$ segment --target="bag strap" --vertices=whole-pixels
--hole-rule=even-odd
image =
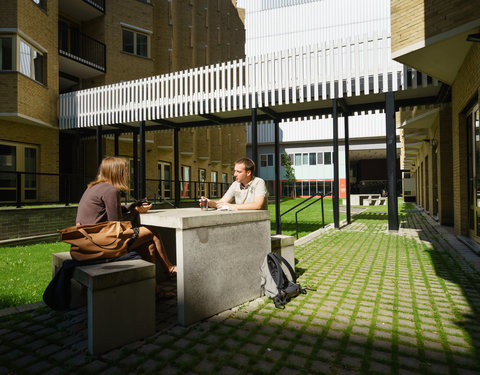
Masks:
[[[270,259],[273,263],[276,268],[277,268],[277,272],[276,275],[272,275],[272,273],[269,266],[270,275],[271,273],[273,279],[273,276],[275,276],[274,281],[278,289],[280,290],[281,278],[281,273],[282,271],[281,266],[278,261],[274,256],[271,255],[274,253],[270,253],[268,254],[267,255],[267,259]]]
[[[89,234],[82,228],[78,228],[78,231],[86,237],[84,238],[86,238],[94,244],[100,247],[104,247],[105,248],[115,243],[117,240],[120,234],[120,222],[116,222],[115,227],[116,225],[117,234],[115,238],[111,242],[104,244],[97,243],[90,234]]]
[[[296,283],[297,278],[296,277],[295,273],[292,267],[287,260],[280,255],[272,252],[268,255],[272,254],[276,259],[277,263],[281,262],[286,265],[291,275],[293,283]]]

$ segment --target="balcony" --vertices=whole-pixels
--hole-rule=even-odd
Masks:
[[[64,13],[70,16],[79,21],[85,22],[93,19],[100,16],[104,15],[105,9],[105,0],[59,0],[59,8],[60,12]]]
[[[73,28],[62,22],[59,22],[59,59],[60,71],[63,73],[61,77],[69,77],[81,79],[85,79],[100,75],[106,71],[106,61],[105,52],[106,48],[104,44],[82,33],[77,29]],[[61,82],[61,91],[68,86],[68,82]]]

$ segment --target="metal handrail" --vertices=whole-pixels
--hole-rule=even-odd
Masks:
[[[320,200],[322,203],[322,229],[325,225],[324,210],[323,198],[328,195],[331,195],[331,192],[327,194],[320,194],[320,197],[318,198],[314,201],[308,204],[307,206],[303,207],[297,211],[295,212],[296,230],[296,237],[298,240],[298,213],[302,211],[308,207],[312,205]],[[315,196],[312,196],[308,199],[310,199],[316,196],[315,194]]]
[[[280,217],[286,214],[296,208],[305,203],[316,196],[318,195],[313,195],[311,196],[305,200],[299,203],[293,207],[289,209],[280,215]]]

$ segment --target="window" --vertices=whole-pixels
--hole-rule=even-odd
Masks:
[[[20,72],[33,79],[41,83],[45,83],[44,74],[44,56],[38,51],[28,44],[22,40],[20,40]]]
[[[162,197],[167,199],[171,197],[171,164],[164,162],[158,162],[158,194]]]
[[[303,164],[301,162],[301,155],[302,154],[299,153],[295,154],[295,162],[294,164],[299,166],[299,165]]]
[[[35,4],[41,8],[41,9],[46,10],[46,0],[32,0]]]
[[[211,171],[211,175],[210,182],[211,180],[210,195],[212,197],[217,197],[218,195],[217,181],[218,177],[218,172],[214,171]]]
[[[198,171],[199,190],[199,195],[201,196],[205,196],[205,186],[206,174],[206,170],[204,169],[199,168]]]
[[[122,29],[122,51],[125,52],[144,57],[149,57],[149,36],[145,34],[135,31],[126,29]]]
[[[309,163],[309,155],[306,153],[303,154],[303,159],[302,164],[304,165],[308,165]]]
[[[324,155],[324,164],[326,165],[330,165],[331,163],[331,152],[325,152]]]
[[[316,153],[309,153],[309,165],[316,165]]]
[[[11,37],[1,37],[0,40],[0,69],[1,71],[5,71],[12,70],[13,68],[13,51],[12,47],[13,43],[13,38]]]
[[[324,153],[321,152],[317,153],[317,164],[323,164],[323,154]]]
[[[168,3],[168,25],[173,25],[172,9],[172,5],[171,0],[169,0]]]
[[[190,197],[190,179],[191,167],[189,166],[182,166],[181,169],[181,177],[182,181],[181,186],[181,193],[183,197]]]
[[[260,157],[260,166],[263,167],[267,167],[272,166],[274,165],[274,161],[273,154],[261,154]]]
[[[16,143],[0,143],[0,171],[0,201],[5,202],[15,202],[17,199],[18,188],[20,188],[21,197],[21,201],[35,201],[38,197],[37,169],[38,157],[38,147]],[[20,187],[17,184],[17,172],[24,172],[20,174]]]

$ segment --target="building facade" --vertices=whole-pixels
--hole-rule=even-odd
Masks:
[[[318,45],[321,50],[329,45],[348,40],[368,40],[378,35],[390,36],[390,7],[388,2],[382,0],[356,1],[307,0],[267,1],[244,0],[238,3],[245,8],[246,44],[245,50],[248,57],[271,53],[278,53],[283,50],[300,50],[307,45]],[[330,193],[334,174],[332,162],[333,143],[332,117],[315,117],[280,122],[280,151],[290,155],[297,181],[295,190],[297,195],[308,196],[318,193]],[[357,113],[349,118],[350,192],[355,193],[380,193],[386,188],[387,172],[386,164],[385,117],[383,113]],[[266,180],[273,180],[274,172],[273,154],[274,150],[274,141],[273,122],[258,124],[259,175]],[[344,150],[344,124],[342,118],[339,122],[340,152],[340,195],[345,198],[346,188],[346,172]],[[251,142],[251,128],[247,124],[247,150]],[[349,60],[353,67],[360,62]]]
[[[23,202],[54,202],[65,199],[77,200],[87,182],[95,176],[97,165],[95,132],[82,131],[58,131],[58,96],[62,93],[198,67],[243,57],[245,38],[243,21],[235,3],[229,0],[7,0],[2,5],[0,19],[0,203]],[[245,126],[233,124],[229,126],[181,130],[179,139],[182,188],[182,195],[191,196],[191,181],[231,182],[233,161],[245,154]],[[146,133],[146,163],[147,195],[157,194],[167,198],[173,198],[173,130]],[[119,134],[116,143],[113,135],[102,137],[102,156],[118,154],[129,159],[133,169],[135,135],[127,129]],[[205,191],[207,185],[199,184],[197,193],[219,194],[215,185],[211,191]]]
[[[479,130],[479,107],[480,69],[478,62],[480,58],[480,11],[476,2],[458,0],[454,1],[441,0],[437,1],[423,0],[408,1],[391,0],[392,54],[395,60],[413,67],[442,81],[446,86],[445,95],[450,95],[450,102],[432,110],[419,109],[401,114],[401,122],[405,130],[402,135],[404,147],[402,158],[403,166],[415,180],[417,191],[417,202],[433,215],[437,217],[441,223],[453,225],[456,234],[470,237],[478,242],[480,238],[479,163],[480,157]]]

